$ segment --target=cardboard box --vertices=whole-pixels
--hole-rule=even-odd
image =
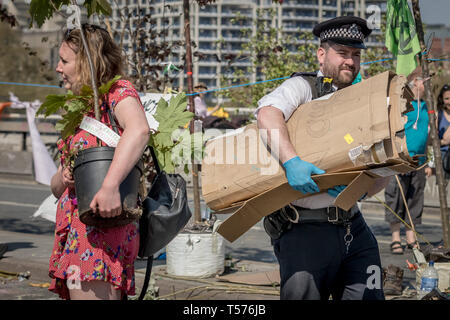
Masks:
[[[406,85],[405,77],[387,72],[303,105],[297,109],[286,123],[291,140],[300,158],[326,170],[326,174],[313,177],[321,190],[325,190],[336,185],[344,184],[349,186],[336,198],[335,205],[347,211],[371,187],[377,177],[386,176],[408,172],[415,169],[416,163],[408,154],[404,132],[405,113],[409,111],[412,93]],[[227,240],[232,241],[236,239],[262,218],[296,199],[304,197],[302,193],[294,190],[288,185],[284,170],[276,158],[277,151],[268,151],[263,141],[267,133],[257,128],[256,123],[209,141],[206,146],[206,156],[202,164],[202,193],[208,207],[220,212],[235,212],[217,229]]]

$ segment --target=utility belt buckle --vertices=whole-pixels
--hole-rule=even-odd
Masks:
[[[334,206],[330,206],[326,208],[328,209],[327,210],[328,222],[335,224],[338,224],[339,222],[339,208]],[[333,213],[334,211],[334,215],[333,217]],[[330,210],[331,209],[333,210]]]
[[[291,208],[294,215],[292,217],[288,212],[288,211],[286,207],[283,207],[282,211],[283,210],[285,214],[287,219],[292,223],[298,223],[299,219],[299,215],[300,217],[298,210],[291,204],[287,205]]]

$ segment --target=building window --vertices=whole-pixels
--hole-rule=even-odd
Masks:
[[[310,10],[303,9],[299,10],[296,10],[296,16],[301,16],[308,17],[317,16],[317,10]]]
[[[217,25],[217,21],[216,18],[204,17],[200,17],[199,21],[199,25]]]
[[[326,6],[334,6],[334,8],[337,4],[337,1],[335,0],[323,0],[323,5]]]
[[[336,17],[336,11],[332,11],[324,10],[323,13],[323,17],[330,18]]]
[[[213,43],[207,42],[199,42],[199,49],[208,50],[215,50],[215,47],[211,44]]]
[[[217,36],[217,34],[216,30],[210,30],[200,29],[199,32],[199,36],[201,37],[212,38],[216,38]]]
[[[208,6],[201,7],[199,8],[199,12],[202,13],[217,13],[217,6],[213,5],[206,5]]]
[[[215,75],[216,73],[216,67],[206,66],[200,66],[199,69],[199,74],[204,75]]]

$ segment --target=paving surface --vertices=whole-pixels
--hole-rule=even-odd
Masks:
[[[0,261],[0,300],[50,300],[59,299],[56,295],[48,291],[48,261],[53,245],[53,223],[41,218],[30,219],[30,217],[40,204],[51,192],[47,186],[36,184],[33,180],[15,176],[0,175],[0,242],[7,243],[9,250]],[[166,259],[155,260],[151,285],[161,299],[192,300],[279,300],[279,286],[253,286],[223,282],[213,276],[204,279],[196,278],[181,278],[168,275]],[[276,270],[278,265],[268,238],[260,222],[233,243],[225,242],[225,254],[231,255],[233,264],[231,271],[235,276]],[[383,268],[391,263],[404,269],[403,287],[404,296],[389,296],[385,298],[405,300],[414,299],[415,273],[406,268],[406,258],[413,263],[414,259],[411,250],[402,255],[392,255],[389,250],[390,238],[389,226],[384,220],[384,209],[376,199],[369,199],[362,204],[362,211],[367,222],[378,240]],[[437,245],[442,239],[442,231],[439,210],[429,196],[426,202],[422,225],[417,226],[417,231],[423,235],[422,243],[429,242]],[[138,259],[135,263],[136,271],[136,287],[139,294],[144,278],[146,262]],[[28,272],[32,274],[28,279],[11,274]],[[225,220],[228,215],[218,215],[218,219]],[[192,199],[192,189],[187,196]],[[203,201],[202,209],[206,208]],[[191,200],[190,207],[194,206]]]

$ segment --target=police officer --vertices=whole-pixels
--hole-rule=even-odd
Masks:
[[[381,264],[377,241],[364,220],[356,205],[347,212],[332,206],[335,198],[346,186],[338,186],[321,193],[310,175],[326,173],[311,163],[302,160],[297,154],[290,140],[285,123],[296,109],[305,103],[330,92],[344,88],[352,84],[360,69],[360,49],[365,49],[364,40],[371,32],[365,20],[357,17],[346,16],[335,18],[318,24],[313,30],[314,35],[320,38],[320,46],[317,52],[320,70],[317,74],[305,73],[297,73],[259,101],[256,112],[258,127],[268,130],[267,144],[274,150],[279,150],[278,157],[284,168],[290,186],[304,194],[314,194],[299,200],[265,218],[264,225],[272,239],[275,254],[280,265],[281,287],[281,299],[299,299],[328,300],[330,295],[336,300],[384,299],[381,277]],[[388,179],[378,179],[373,188],[367,193],[370,196],[382,190],[387,183]],[[278,130],[279,137],[277,141],[271,139],[271,130]]]

